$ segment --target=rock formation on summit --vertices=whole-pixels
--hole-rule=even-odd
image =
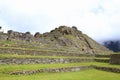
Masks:
[[[23,33],[17,32],[10,30],[9,30],[7,34],[0,34],[0,40],[12,41],[16,41],[21,42],[20,45],[21,43],[22,45],[22,41],[24,45],[26,41],[28,43],[35,43],[34,48],[39,48],[37,49],[42,48],[42,49],[59,50],[69,52],[74,52],[86,54],[108,54],[111,52],[108,49],[103,46],[99,44],[95,41],[89,37],[85,34],[84,34],[80,31],[76,28],[78,27],[73,26],[72,28],[65,26],[61,26],[57,28],[56,28],[53,30],[52,31],[41,34],[38,32],[34,34],[36,35],[33,35],[29,32]],[[31,46],[33,46],[32,44]],[[4,36],[6,37],[3,37]]]

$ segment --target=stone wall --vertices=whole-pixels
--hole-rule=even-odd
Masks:
[[[46,69],[33,70],[25,71],[21,71],[11,72],[8,74],[17,75],[27,75],[39,73],[46,72],[54,73],[57,72],[73,72],[77,71],[86,70],[91,68],[91,66],[80,66],[76,67],[68,67],[60,68]]]
[[[8,36],[7,40],[22,40],[32,42],[34,41],[34,36],[29,32],[24,33],[12,31],[13,30],[9,30],[7,34]]]
[[[56,52],[46,51],[32,50],[22,49],[8,48],[0,48],[0,53],[5,54],[12,54],[25,55],[31,55],[38,56],[36,55],[49,56],[78,56],[76,57],[82,56],[89,57],[93,55],[87,54],[74,53],[62,52]]]
[[[70,63],[83,62],[91,62],[94,60],[92,59],[87,59],[73,58],[0,58],[0,65],[5,64],[50,64],[63,63]]]
[[[110,63],[113,64],[120,64],[120,54],[111,54],[110,59]]]
[[[101,70],[111,72],[120,73],[120,68],[118,68],[106,67],[94,66],[92,67],[99,70]]]
[[[100,62],[109,63],[109,59],[93,59],[97,62]]]
[[[8,37],[7,34],[3,33],[0,33],[0,40],[7,40]]]
[[[99,58],[103,57],[108,58],[111,56],[109,55],[103,55],[95,54],[95,57],[101,57]]]
[[[83,70],[92,69],[92,68],[105,71],[117,73],[120,73],[120,69],[118,68],[105,67],[95,66],[77,66],[75,67],[69,67],[59,68],[45,69],[31,70],[21,71],[17,71],[9,72],[9,74],[14,75],[27,75],[39,73],[46,72],[52,73],[63,72],[72,72],[79,71]]]

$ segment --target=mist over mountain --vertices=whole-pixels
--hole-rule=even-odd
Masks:
[[[104,42],[104,46],[105,46],[111,50],[115,52],[119,52],[120,50],[120,40],[109,40]]]

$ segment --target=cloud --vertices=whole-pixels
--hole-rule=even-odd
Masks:
[[[4,24],[11,29],[18,30],[16,31],[21,31],[26,32],[24,31],[29,31],[33,33],[38,32],[38,31],[42,33],[50,30],[61,25],[75,26],[79,27],[77,28],[82,31],[94,39],[98,41],[106,39],[118,38],[120,33],[119,31],[120,27],[120,4],[119,6],[120,1],[118,0],[2,0],[4,1],[0,1],[0,24]]]
[[[0,19],[0,25],[2,28],[2,30],[1,31],[6,33],[8,29],[9,30],[10,29],[6,23],[4,23],[6,22]]]

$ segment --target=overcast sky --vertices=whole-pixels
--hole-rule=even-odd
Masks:
[[[25,32],[29,31],[32,33],[39,32],[41,33],[48,32],[56,27],[61,26],[59,25],[75,26],[84,33],[88,35],[97,41],[100,41],[108,39],[120,39],[120,0],[0,0],[0,24],[4,30],[5,31],[11,29],[16,31]]]

